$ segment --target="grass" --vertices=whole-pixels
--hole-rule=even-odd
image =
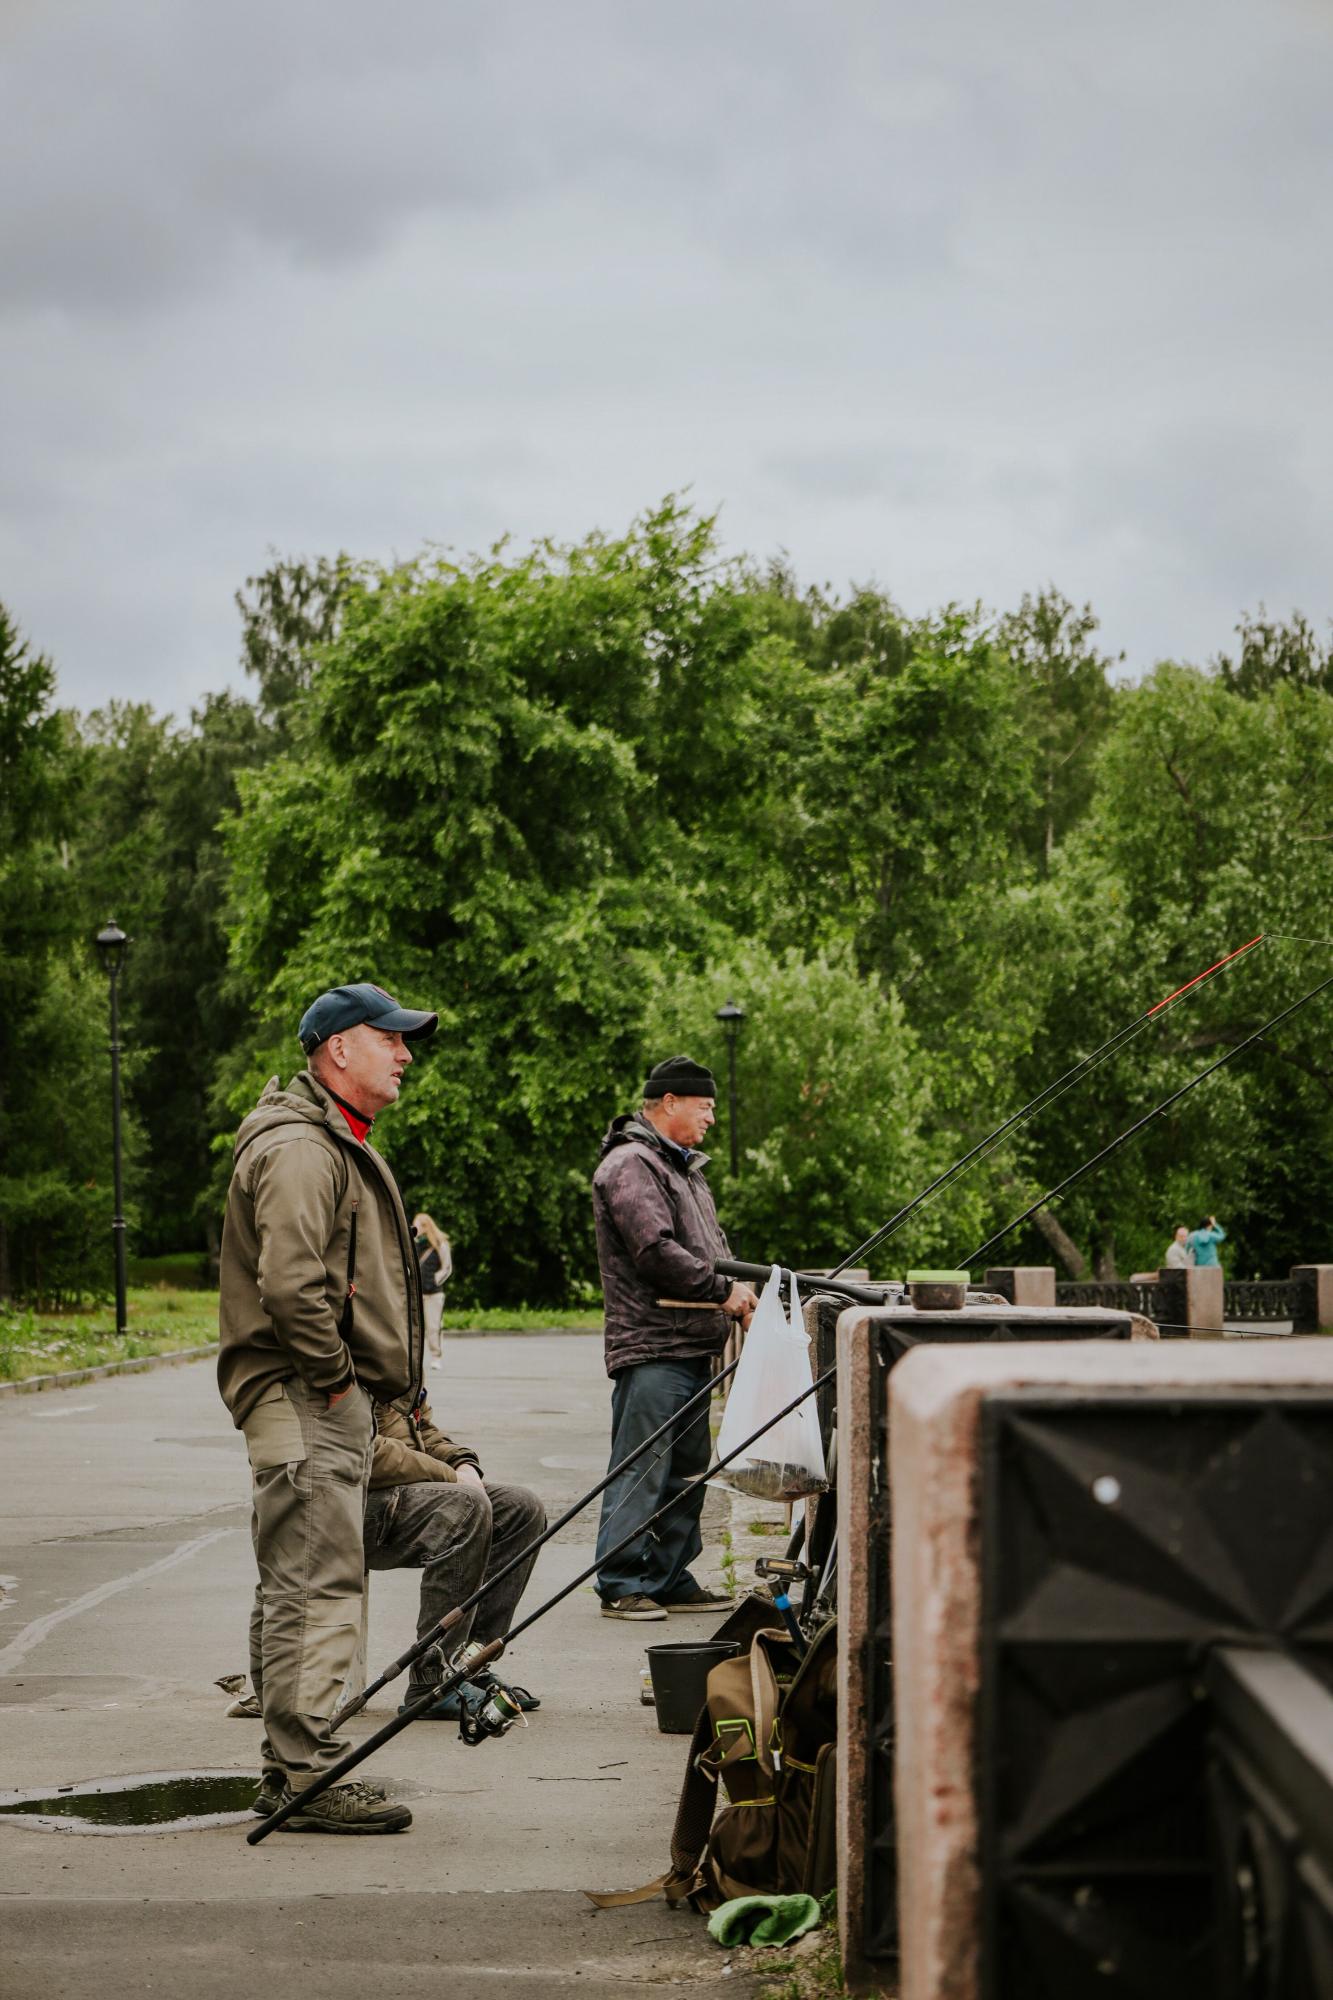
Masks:
[[[114,1305],[46,1311],[15,1309],[0,1303],[0,1381],[22,1380],[206,1345],[217,1339],[217,1292],[160,1284],[130,1286],[127,1297],[128,1333],[123,1337],[116,1335]],[[601,1333],[603,1322],[601,1312],[524,1309],[453,1312],[444,1316],[445,1328],[457,1332],[527,1332],[552,1329]]]
[[[113,1305],[52,1311],[15,1310],[0,1305],[0,1380],[25,1380],[36,1376],[82,1369],[114,1361],[179,1351],[211,1343],[217,1339],[217,1293],[162,1287],[131,1287],[127,1297],[128,1334],[117,1336]]]
[[[730,1528],[722,1529],[720,1540],[723,1551],[720,1562],[725,1588],[729,1597],[735,1598],[738,1590],[736,1570],[736,1557]]]
[[[544,1308],[525,1308],[511,1308],[462,1310],[443,1313],[442,1324],[444,1331],[499,1332],[528,1332],[549,1330],[603,1332],[604,1320],[600,1309],[563,1310]]]
[[[813,1935],[817,1941],[798,1957],[782,1957],[791,1947],[777,1947],[772,1952],[734,1953],[733,1962],[739,1970],[746,1960],[745,1969],[780,1975],[779,1984],[763,1986],[757,2000],[851,2000],[842,1975],[837,1931],[836,1892],[831,1891],[821,1899],[825,1928]],[[886,1989],[876,1988],[866,2000],[895,2000]]]

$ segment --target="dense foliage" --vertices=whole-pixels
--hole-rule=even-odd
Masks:
[[[256,701],[215,695],[183,725],[126,704],[81,719],[56,712],[52,671],[0,614],[0,1289],[52,1293],[96,1284],[108,1205],[104,993],[87,941],[110,912],[136,939],[125,977],[137,1246],[148,1253],[214,1245],[232,1127],[269,1075],[298,1067],[294,1021],[320,987],[368,976],[443,1017],[382,1134],[411,1202],[432,1210],[455,1238],[458,1299],[567,1303],[596,1295],[586,1187],[602,1131],[658,1056],[685,1048],[726,1074],[717,1006],[738,1001],[739,1175],[731,1177],[725,1087],[712,1174],[737,1252],[831,1263],[1021,1100],[1172,988],[1262,928],[1320,941],[1333,863],[1333,686],[1328,653],[1305,620],[1244,619],[1236,657],[1117,686],[1091,616],[1048,588],[1002,616],[956,606],[913,620],[881,593],[802,591],[787,570],[720,561],[711,522],[669,503],[620,538],[379,570],[345,558],[276,565],[237,598]],[[1212,1208],[1228,1223],[1232,1269],[1270,1271],[1322,1255],[1332,1083],[1326,1006],[1315,1005],[1211,1082],[990,1261],[1059,1258],[1105,1270],[1156,1266],[1173,1224]],[[1158,1022],[902,1231],[881,1267],[962,1256],[1143,1109],[1315,981],[1333,946],[1274,940]]]

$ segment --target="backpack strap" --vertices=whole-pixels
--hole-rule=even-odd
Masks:
[[[671,1837],[671,1869],[638,1889],[622,1892],[583,1892],[598,1908],[615,1908],[645,1902],[663,1893],[670,1905],[685,1903],[696,1888],[700,1861],[710,1835],[717,1797],[717,1781],[703,1757],[713,1741],[713,1724],[706,1704],[701,1710],[690,1744],[686,1771]]]
[[[762,1772],[771,1779],[777,1767],[778,1756],[775,1752],[774,1734],[779,1704],[779,1690],[773,1666],[764,1643],[767,1632],[756,1633],[750,1652],[751,1687],[754,1721],[754,1753]],[[785,1634],[773,1634],[784,1644],[788,1644]]]

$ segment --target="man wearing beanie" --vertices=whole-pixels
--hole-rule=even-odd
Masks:
[[[753,1289],[716,1275],[713,1263],[729,1251],[704,1174],[708,1156],[695,1150],[714,1121],[715,1079],[707,1069],[684,1055],[656,1064],[645,1083],[641,1111],[612,1120],[593,1181],[594,1218],[605,1306],[606,1368],[613,1382],[610,1466],[615,1466],[703,1389],[727,1336],[729,1318],[747,1324],[757,1302]],[[706,1399],[644,1462],[637,1461],[604,1492],[597,1544],[598,1588],[603,1616],[640,1620],[663,1620],[669,1612],[725,1612],[731,1600],[713,1595],[692,1576],[687,1565],[700,1553],[704,1487],[612,1558],[608,1551],[707,1467],[712,1449]]]

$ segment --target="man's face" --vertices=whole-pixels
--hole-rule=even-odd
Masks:
[[[1175,1230],[1175,1239],[1178,1243],[1183,1244],[1187,1241],[1189,1232],[1187,1226],[1182,1225]]]
[[[668,1092],[661,1100],[660,1130],[677,1145],[689,1147],[698,1146],[715,1121],[713,1097],[679,1096]]]
[[[363,1022],[340,1034],[330,1037],[329,1051],[339,1079],[333,1087],[361,1111],[372,1117],[397,1099],[403,1072],[413,1059],[409,1046],[400,1034],[385,1031]]]

